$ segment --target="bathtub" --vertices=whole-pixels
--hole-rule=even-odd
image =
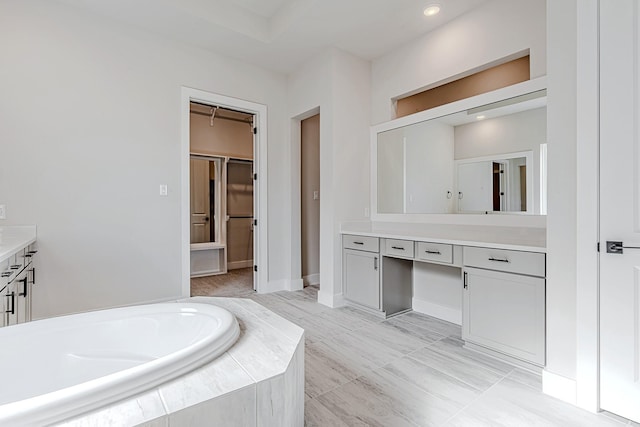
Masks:
[[[187,303],[162,303],[105,310],[65,316],[0,328],[0,364],[2,371],[0,378],[0,425],[46,425],[64,420],[152,388],[209,362],[223,353],[234,344],[240,333],[238,324],[234,316],[223,308],[209,304]]]

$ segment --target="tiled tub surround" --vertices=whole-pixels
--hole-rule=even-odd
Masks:
[[[240,326],[241,334],[236,344],[221,356],[203,367],[142,394],[60,424],[66,426],[192,426],[196,427],[209,425],[232,426],[302,426],[304,422],[304,330],[249,299],[229,298],[195,297],[179,301],[215,304],[225,308],[235,315]]]

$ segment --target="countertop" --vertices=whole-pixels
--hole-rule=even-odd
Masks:
[[[443,243],[465,246],[472,246],[524,251],[546,253],[546,228],[469,225],[376,222],[351,222],[342,224],[340,233],[386,238]]]
[[[36,225],[31,226],[0,226],[0,262],[4,261],[17,251],[36,241]]]

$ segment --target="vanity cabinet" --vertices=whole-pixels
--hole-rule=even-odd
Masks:
[[[462,336],[465,341],[540,366],[545,365],[545,254],[538,253],[470,247],[464,247],[463,252],[464,265],[463,272],[463,303]]]
[[[343,272],[344,296],[346,299],[366,307],[377,310],[381,310],[381,296],[379,266],[380,262],[379,247],[379,239],[370,237],[346,235],[343,238]]]
[[[35,282],[35,266],[34,259],[37,252],[32,244],[13,253],[4,261],[0,265],[0,296],[1,300],[0,307],[2,314],[0,322],[0,327],[12,325],[27,322],[31,320],[31,315],[32,287]]]

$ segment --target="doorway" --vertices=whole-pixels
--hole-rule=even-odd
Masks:
[[[183,184],[182,210],[183,214],[182,239],[183,295],[216,295],[216,290],[230,282],[236,287],[243,286],[247,292],[259,291],[267,286],[266,227],[258,227],[261,220],[266,221],[266,163],[265,136],[261,135],[266,129],[266,106],[187,88],[183,88],[182,180]]]
[[[232,109],[191,101],[190,106],[190,196],[191,218],[191,295],[205,296],[227,294],[232,289],[237,294],[255,290],[253,278],[254,253],[254,204],[253,165],[254,115]]]
[[[300,122],[301,143],[300,148],[300,190],[301,234],[301,272],[304,286],[320,286],[320,266],[319,262],[320,252],[320,123],[320,115],[316,114]]]

